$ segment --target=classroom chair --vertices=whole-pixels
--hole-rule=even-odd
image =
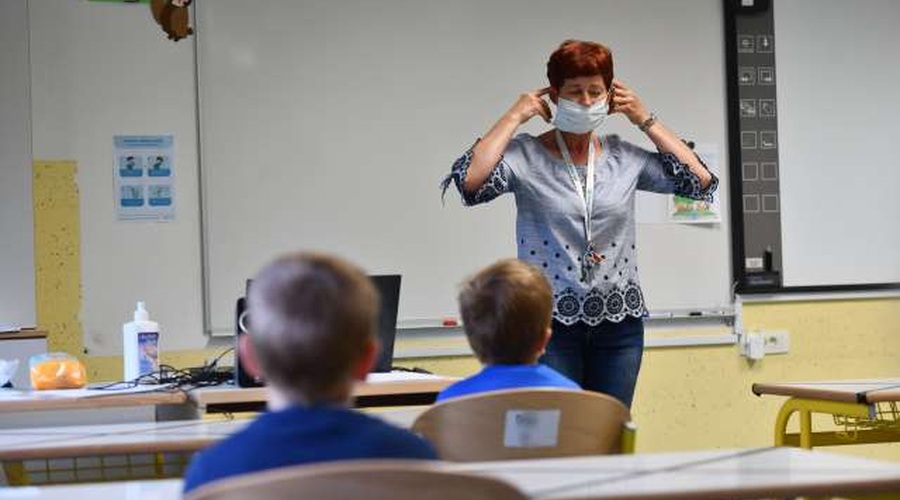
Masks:
[[[395,460],[359,460],[300,465],[276,469],[223,479],[201,486],[187,495],[185,500],[289,500],[300,499],[333,500],[362,499],[371,500],[392,500],[410,498],[422,500],[527,500],[526,496],[513,486],[495,478],[452,472],[442,471],[425,461]]]
[[[610,396],[594,392],[543,388],[488,391],[487,392],[451,399],[434,405],[419,416],[411,429],[428,439],[436,448],[441,459],[452,461],[481,461],[624,453],[634,453],[635,428],[631,421],[630,412],[621,402]]]

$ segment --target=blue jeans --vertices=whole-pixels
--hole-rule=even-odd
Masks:
[[[593,327],[581,322],[568,326],[554,320],[552,324],[552,335],[545,352],[539,361],[561,373],[577,383],[584,389],[608,394],[618,399],[630,408],[642,359],[644,340],[643,319],[628,317],[618,324],[607,321]]]

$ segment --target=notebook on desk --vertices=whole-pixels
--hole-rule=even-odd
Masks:
[[[390,372],[392,366],[394,345],[399,304],[399,299],[401,280],[401,275],[372,275],[371,278],[381,298],[381,303],[377,328],[377,333],[380,343],[380,353],[372,372]],[[239,336],[245,334],[246,314],[246,297],[240,297],[236,303],[235,328],[235,385],[242,387],[258,387],[264,384],[247,373],[240,364],[239,341]],[[248,289],[251,284],[248,280]]]

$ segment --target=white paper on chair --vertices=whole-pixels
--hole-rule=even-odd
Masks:
[[[555,447],[558,443],[558,435],[561,410],[523,410],[513,409],[507,411],[506,415],[504,433],[504,447],[530,448],[543,447]]]

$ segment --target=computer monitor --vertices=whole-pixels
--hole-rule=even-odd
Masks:
[[[394,341],[395,341],[401,279],[401,275],[378,275],[370,276],[381,298],[381,305],[377,328],[377,335],[380,342],[381,349],[373,372],[388,372],[392,369]],[[244,327],[248,324],[246,312],[246,299],[242,297],[236,302],[235,327],[235,384],[240,387],[257,387],[263,385],[262,382],[250,376],[241,366],[239,348],[239,337],[247,332]],[[247,288],[249,289],[251,283],[248,279]]]
[[[373,372],[390,372],[392,367],[394,344],[396,331],[401,280],[401,275],[376,275],[370,277],[375,285],[381,297],[381,305],[379,317],[377,334],[381,345],[381,350]]]

